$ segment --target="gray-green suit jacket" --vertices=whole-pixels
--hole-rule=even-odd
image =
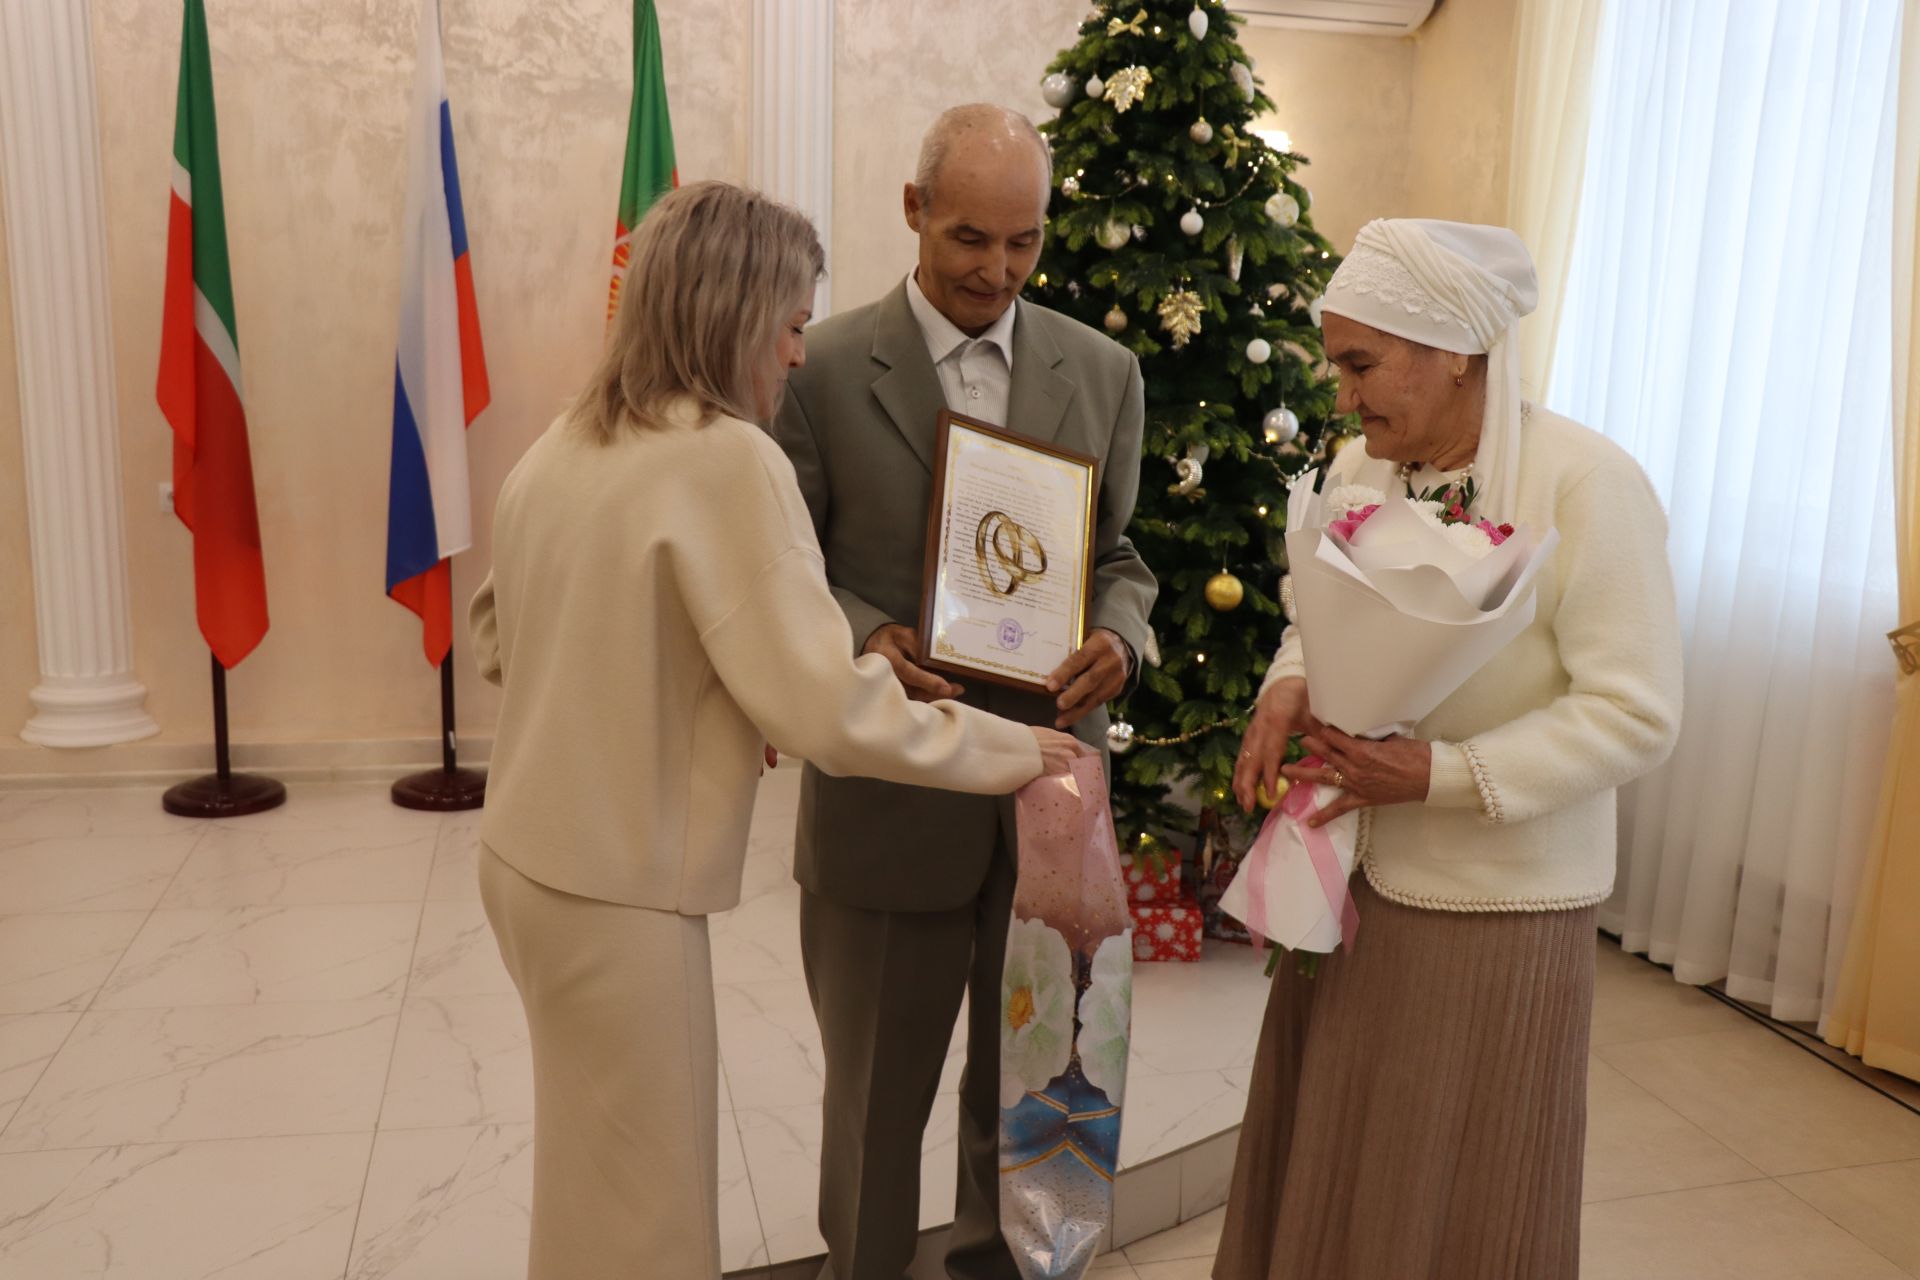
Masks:
[[[848,616],[857,653],[877,628],[890,622],[918,628],[938,414],[947,404],[904,284],[876,303],[830,318],[809,330],[807,364],[793,375],[773,433],[791,459],[814,520],[832,589]],[[1144,404],[1141,375],[1134,356],[1105,335],[1048,309],[1019,301],[1007,428],[1101,460],[1091,627],[1113,630],[1142,656],[1157,586],[1126,534],[1138,486]],[[794,874],[805,889],[849,906],[922,912],[951,909],[972,900],[984,880],[999,831],[1013,847],[1012,802],[857,778],[829,778],[809,766],[804,774]],[[1051,725],[1056,715],[1053,700],[963,678],[967,703],[1024,723]],[[1108,717],[1101,709],[1077,726],[1078,736],[1103,749]]]

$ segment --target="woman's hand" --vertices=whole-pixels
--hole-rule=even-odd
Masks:
[[[1276,793],[1289,738],[1292,734],[1305,731],[1314,724],[1309,707],[1307,684],[1303,677],[1277,680],[1261,697],[1256,707],[1235,768],[1233,783],[1235,795],[1244,811],[1252,812],[1260,789],[1270,797]]]
[[[1310,755],[1321,757],[1326,763],[1322,767],[1288,766],[1283,771],[1289,781],[1341,787],[1342,795],[1310,820],[1309,827],[1320,827],[1349,812],[1368,807],[1424,802],[1430,789],[1431,745],[1426,741],[1396,736],[1377,741],[1355,738],[1332,727],[1314,721],[1306,733],[1303,744]]]
[[[1030,726],[1040,750],[1043,762],[1043,776],[1057,776],[1069,773],[1074,759],[1096,755],[1096,750],[1069,734],[1038,726]]]

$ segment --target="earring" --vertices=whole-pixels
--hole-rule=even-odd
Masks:
[[[1456,376],[1454,379],[1454,383],[1457,388],[1460,388],[1464,386],[1464,380],[1462,376]]]

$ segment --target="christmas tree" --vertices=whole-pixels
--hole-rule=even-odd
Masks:
[[[1056,186],[1047,248],[1032,283],[1035,300],[1111,333],[1141,360],[1146,400],[1141,483],[1131,536],[1161,585],[1138,691],[1117,707],[1109,744],[1120,754],[1113,790],[1123,848],[1199,839],[1245,848],[1227,788],[1253,699],[1285,625],[1279,598],[1287,483],[1305,467],[1322,464],[1341,436],[1312,305],[1338,262],[1307,216],[1309,195],[1295,177],[1305,157],[1270,147],[1250,129],[1257,114],[1272,109],[1235,34],[1239,20],[1217,0],[1103,0],[1081,25],[1078,42],[1053,61],[1042,89],[1059,116],[1042,126],[1053,142]]]

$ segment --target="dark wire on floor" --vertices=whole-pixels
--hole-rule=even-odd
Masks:
[[[1707,986],[1695,986],[1700,991],[1753,1021],[1825,1065],[1900,1107],[1916,1115],[1920,1115],[1920,1107],[1887,1090],[1874,1081],[1858,1074],[1822,1052],[1808,1041],[1808,1035],[1792,1024],[1775,1018],[1756,1009],[1722,991]],[[1644,954],[1628,951],[1623,947],[1622,952],[1670,975],[1672,967],[1656,962]],[[1618,945],[1621,941],[1619,936],[1600,930],[1601,935]]]

